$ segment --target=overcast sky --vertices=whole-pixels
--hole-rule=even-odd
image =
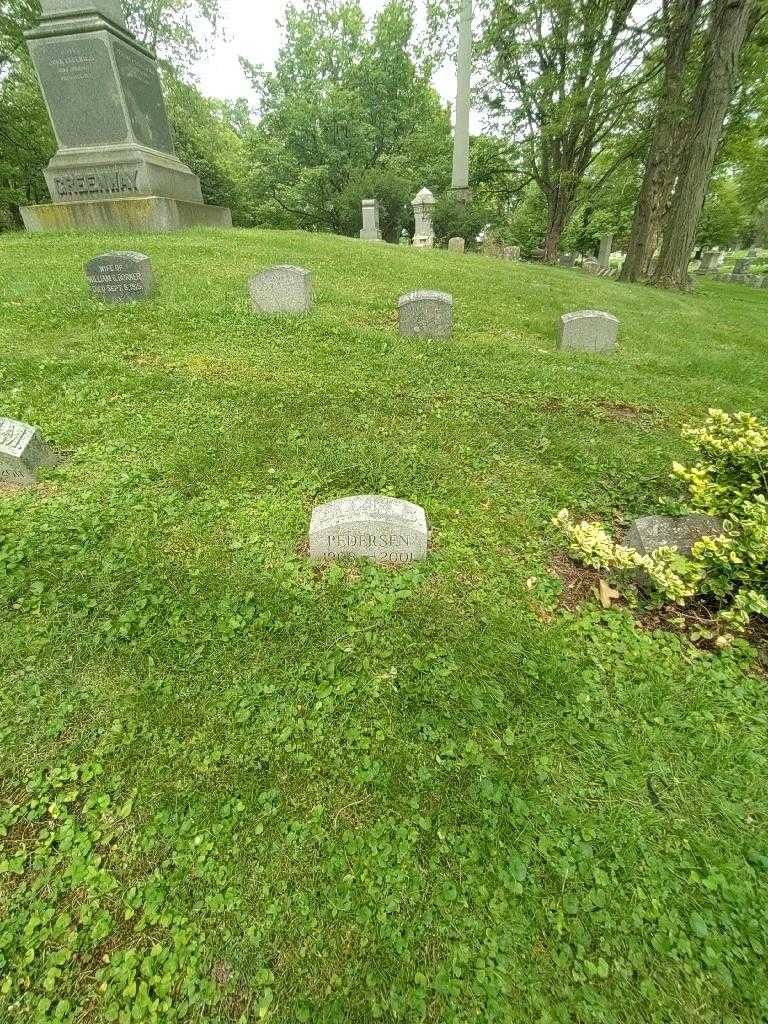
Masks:
[[[218,98],[234,99],[243,96],[253,101],[253,95],[239,65],[238,57],[243,56],[255,63],[272,67],[280,44],[280,31],[276,23],[283,16],[288,0],[222,0],[222,25],[224,38],[217,40],[195,70],[204,94]],[[434,84],[445,100],[453,104],[455,97],[455,69],[447,65],[435,75]],[[361,0],[362,6],[369,18],[383,8],[387,0]],[[422,16],[426,6],[426,0],[416,0]],[[473,131],[480,131],[479,118],[473,116]]]

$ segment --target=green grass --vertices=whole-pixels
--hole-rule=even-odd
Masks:
[[[557,611],[559,583],[547,569],[559,543],[548,522],[565,504],[577,515],[625,518],[655,510],[673,458],[687,458],[678,427],[714,406],[766,413],[768,293],[697,280],[696,295],[665,294],[561,270],[299,234],[234,231],[142,237],[1,237],[0,244],[1,413],[35,423],[70,457],[33,491],[0,495],[0,906],[0,1020],[11,1022],[404,1022],[762,1024],[768,1017],[767,683],[746,646],[713,658],[668,632],[644,632],[626,611]],[[360,564],[314,569],[300,553],[313,505],[345,494],[391,493],[425,506],[433,535],[429,561],[398,571]],[[88,257],[111,248],[137,248],[151,255],[159,287],[150,303],[110,309],[89,299],[82,268]],[[255,318],[246,307],[246,278],[267,264],[305,265],[316,274],[316,309],[307,319]],[[418,287],[445,289],[455,296],[456,333],[450,345],[397,339],[397,295]],[[621,319],[621,351],[610,358],[554,352],[559,314],[581,308],[607,309]]]

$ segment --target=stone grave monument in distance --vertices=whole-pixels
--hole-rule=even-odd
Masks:
[[[164,231],[193,226],[231,227],[231,211],[204,204],[199,179],[175,154],[154,55],[127,30],[120,0],[42,0],[42,17],[38,26],[24,33],[55,133],[57,151],[44,172],[52,203],[21,208],[21,216],[29,231],[68,230],[137,230]]]

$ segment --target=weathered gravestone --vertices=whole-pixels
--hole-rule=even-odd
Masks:
[[[421,248],[432,248],[434,243],[433,211],[436,203],[433,193],[425,187],[421,189],[411,203],[414,211],[415,229],[413,239],[413,246]]]
[[[575,255],[572,253],[564,253],[559,255],[559,266],[567,268],[573,268],[575,261]]]
[[[692,514],[679,517],[653,516],[639,518],[632,523],[623,540],[623,545],[632,549],[643,555],[649,555],[661,547],[670,547],[685,556],[689,556],[695,544],[706,537],[717,537],[723,534],[723,524],[720,519],[702,514]]]
[[[713,269],[719,255],[716,250],[704,250],[701,256],[701,260],[699,266],[696,270],[696,274],[707,274]]]
[[[311,558],[322,560],[356,557],[380,563],[394,563],[405,564],[424,560],[427,554],[428,530],[424,509],[409,502],[387,496],[363,495],[342,498],[317,507],[313,510],[309,534],[309,553]]]
[[[382,233],[380,229],[380,219],[379,202],[375,199],[362,199],[362,206],[363,226],[360,232],[360,238],[364,240],[378,242],[382,241]]]
[[[41,466],[52,466],[58,462],[58,458],[45,442],[38,428],[31,425],[0,416],[0,484],[10,484],[23,486],[34,485],[37,481],[37,469]]]
[[[448,243],[449,250],[460,253],[464,253],[465,249],[465,239],[460,237],[452,237]]]
[[[593,258],[588,258],[583,260],[582,265],[582,270],[586,273],[592,275],[597,275],[599,267],[597,260]]]
[[[148,298],[151,294],[154,285],[150,259],[142,253],[126,251],[102,254],[92,259],[86,264],[85,271],[93,295],[107,302],[114,303],[123,303],[139,301]]]
[[[752,265],[753,259],[748,257],[746,258],[740,258],[734,262],[732,273],[736,275],[746,274]]]
[[[288,265],[281,265],[264,269],[249,281],[249,288],[252,309],[256,312],[266,314],[288,314],[297,315],[309,312],[312,307],[312,275],[308,270]]]
[[[505,246],[503,252],[504,259],[511,261],[519,261],[521,252],[520,246]]]
[[[451,295],[437,291],[417,291],[400,297],[398,305],[399,323],[399,332],[402,337],[411,337],[444,340],[451,338],[453,327],[453,299]]]
[[[26,227],[34,231],[77,229],[170,230],[197,225],[232,227],[230,210],[204,205],[199,178],[176,156],[154,55],[127,30],[120,0],[43,0],[40,24],[24,33],[55,133],[57,151],[43,173],[53,204],[24,207],[20,210]]]
[[[563,315],[560,320],[557,349],[599,353],[615,351],[617,341],[619,322],[616,317],[606,312],[591,310],[583,310]]]

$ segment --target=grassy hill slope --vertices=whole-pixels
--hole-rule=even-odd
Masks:
[[[547,570],[559,543],[547,524],[560,508],[611,520],[653,512],[673,458],[687,458],[678,427],[714,406],[768,413],[767,292],[705,282],[691,295],[668,295],[562,270],[293,233],[235,231],[134,237],[0,237],[0,413],[34,423],[70,457],[33,491],[0,494],[0,787],[5,805],[0,818],[0,1019],[12,1021],[313,1022],[429,1021],[759,1024],[768,1014],[767,682],[747,649],[712,658],[668,633],[642,631],[626,611],[558,611],[559,582]],[[312,506],[335,496],[391,492],[426,507],[433,535],[427,563],[399,571],[357,564],[314,569],[301,554]],[[113,309],[89,299],[82,267],[93,254],[134,247],[151,255],[158,286],[152,302]],[[247,309],[246,278],[274,262],[304,265],[315,274],[316,308],[307,319],[256,318]],[[416,287],[453,293],[457,330],[450,344],[398,340],[396,297]],[[605,309],[621,318],[620,353],[606,358],[554,352],[558,316],[580,308]]]

